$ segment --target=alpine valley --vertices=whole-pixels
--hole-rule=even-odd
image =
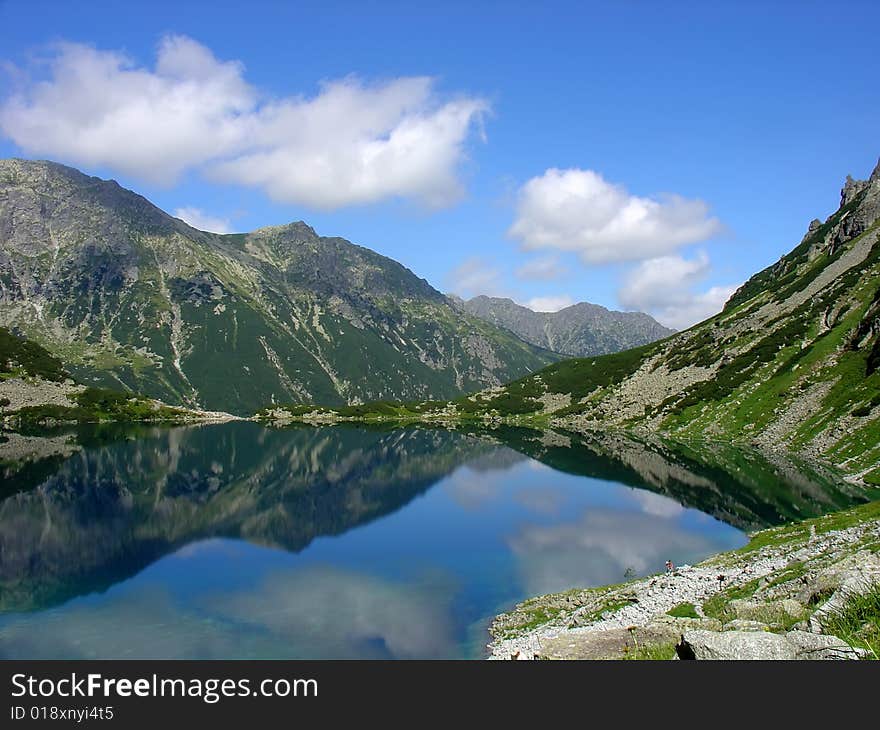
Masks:
[[[493,387],[446,404],[412,404],[359,410],[357,417],[433,420],[477,420],[560,427],[581,432],[615,430],[649,432],[682,441],[701,439],[757,445],[766,450],[796,453],[834,464],[853,481],[880,485],[880,198],[880,163],[867,180],[845,179],[839,209],[824,221],[812,220],[802,241],[779,261],[751,277],[729,300],[721,313],[691,328],[654,343],[608,355],[565,360],[499,388]],[[355,416],[344,410],[334,413],[318,413],[322,418]],[[291,412],[266,414],[274,418],[290,416]]]

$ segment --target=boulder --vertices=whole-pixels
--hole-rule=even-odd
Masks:
[[[801,618],[805,612],[805,608],[801,603],[796,600],[788,598],[790,599],[783,599],[779,604],[783,612],[792,618]]]
[[[790,631],[784,637],[796,647],[797,658],[804,660],[850,660],[862,658],[865,654],[864,650],[852,647],[836,636],[819,634],[802,631]]]
[[[681,632],[672,626],[653,625],[628,628],[614,628],[601,630],[580,632],[567,632],[555,637],[545,637],[540,640],[539,647],[534,654],[536,659],[577,660],[589,660],[622,659],[626,653],[648,645],[662,644],[674,642]]]
[[[858,659],[865,655],[863,651],[849,646],[838,637],[799,631],[791,631],[784,635],[761,631],[737,631],[711,632],[695,630],[685,632],[675,650],[680,659],[717,660],[837,660]]]
[[[733,599],[728,605],[729,609],[733,611],[737,619],[756,621],[767,624],[783,624],[790,618],[800,618],[804,613],[804,608],[798,601],[791,599],[769,602],[757,602],[740,599]]]
[[[676,646],[676,653],[680,659],[715,660],[793,660],[797,658],[795,645],[781,635],[760,631],[736,631],[714,632],[695,630],[685,632]]]

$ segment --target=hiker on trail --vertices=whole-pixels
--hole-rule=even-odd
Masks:
[[[674,570],[674,565],[671,560],[667,560],[665,564],[667,574],[671,574]]]

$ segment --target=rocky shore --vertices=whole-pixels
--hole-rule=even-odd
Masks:
[[[837,618],[853,597],[877,591],[880,583],[880,505],[873,503],[840,513],[756,533],[745,548],[716,556],[695,566],[682,566],[669,573],[651,576],[621,585],[571,591],[528,599],[510,612],[497,616],[490,629],[493,639],[489,647],[491,659],[842,659],[875,658],[876,647],[853,636],[836,636]]]

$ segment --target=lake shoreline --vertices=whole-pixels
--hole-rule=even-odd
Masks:
[[[739,658],[752,652],[793,652],[791,656],[763,656],[754,658],[861,658],[869,653],[863,647],[844,645],[829,632],[827,617],[843,607],[849,597],[880,584],[880,503],[875,502],[838,513],[758,532],[743,549],[718,554],[694,566],[681,566],[671,572],[639,579],[621,585],[569,591],[531,598],[495,618],[490,628],[489,660],[572,659],[677,658],[695,643],[707,654],[729,651],[732,655],[695,658]]]
[[[538,431],[559,431],[585,435],[610,432],[642,438],[663,440],[686,445],[694,440],[659,430],[638,426],[627,428],[612,425],[601,430],[567,419],[559,419],[543,416],[486,416],[462,417],[454,411],[430,411],[423,414],[389,415],[378,414],[360,415],[343,415],[331,409],[315,408],[302,413],[294,413],[284,408],[274,408],[257,413],[251,419],[272,427],[284,427],[296,424],[315,426],[327,426],[347,424],[392,426],[396,425],[405,426],[421,425],[439,428],[479,428],[492,429],[502,427],[526,428]],[[853,472],[846,469],[846,461],[839,463],[830,460],[809,449],[797,451],[761,438],[753,438],[746,440],[724,440],[724,443],[758,451],[768,456],[781,456],[813,463],[819,467],[833,470],[838,473],[839,478],[855,486],[866,487],[876,486],[864,480],[874,467]]]

